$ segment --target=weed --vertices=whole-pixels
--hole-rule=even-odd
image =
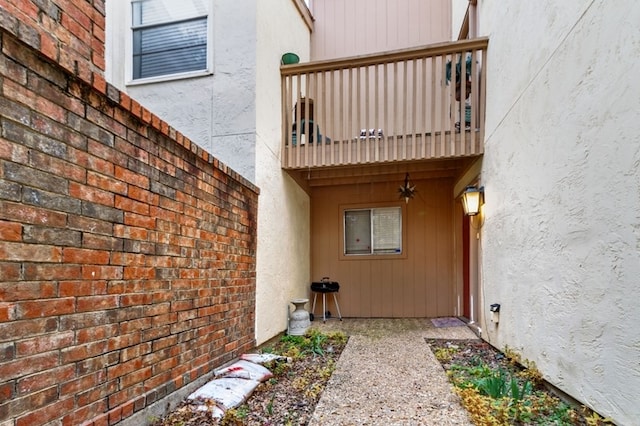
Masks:
[[[242,406],[237,408],[227,410],[224,415],[220,421],[220,426],[240,426],[244,424],[244,420],[247,416],[247,410],[245,406]]]
[[[455,354],[458,352],[458,348],[448,347],[446,348],[437,348],[434,352],[434,354],[436,358],[440,362],[450,362]]]
[[[608,424],[612,424],[612,420],[609,418],[602,418],[598,413],[594,412],[590,412],[591,410],[583,406],[582,409],[585,413],[585,420],[588,426],[600,426]]]
[[[270,416],[273,414],[273,405],[275,397],[276,396],[272,396],[268,403],[267,402],[266,411],[269,417]]]
[[[512,365],[517,366],[521,364],[521,356],[516,350],[509,347],[510,346],[505,346],[504,350],[503,351],[504,355],[507,359]]]
[[[537,392],[535,388],[542,382],[542,377],[533,362],[524,361],[522,365],[520,355],[507,347],[505,355],[508,362],[502,367],[491,367],[479,357],[466,358],[467,364],[463,365],[457,363],[456,359],[448,366],[447,375],[456,388],[456,392],[460,395],[463,404],[470,414],[473,422],[477,425],[547,424],[575,424],[571,408],[556,398],[541,390]],[[450,347],[445,347],[441,350],[448,355]],[[522,370],[521,365],[528,367]],[[592,426],[601,426],[596,423]]]
[[[471,382],[478,390],[482,394],[490,397],[496,399],[502,398],[508,396],[509,388],[507,382],[506,376],[503,370],[499,370],[497,374],[493,374],[485,377],[482,377]]]

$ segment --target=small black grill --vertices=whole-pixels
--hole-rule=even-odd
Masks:
[[[342,320],[341,314],[336,295],[338,292],[340,287],[339,283],[335,281],[331,281],[328,277],[323,277],[321,281],[311,283],[311,289],[314,293],[314,296],[312,308],[312,315],[315,315],[315,308],[317,295],[318,293],[322,294],[323,314],[323,322],[326,321],[327,316],[326,305],[326,293],[332,293],[333,295],[335,305],[338,312],[339,319]]]
[[[334,281],[322,281],[318,282],[312,282],[311,287],[311,291],[316,292],[323,293],[338,292],[340,287],[339,283]]]

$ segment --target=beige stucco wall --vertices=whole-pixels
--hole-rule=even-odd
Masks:
[[[259,0],[257,6],[257,24],[256,159],[256,175],[261,194],[259,199],[256,316],[256,341],[260,344],[287,328],[286,313],[290,300],[307,296],[310,279],[310,208],[309,197],[281,168],[281,119],[280,58],[284,52],[298,53],[302,62],[309,60],[310,32],[291,0]]]
[[[231,1],[219,0],[209,0],[211,11],[210,17],[213,21],[213,55],[212,74],[203,76],[141,84],[132,83],[127,73],[127,40],[131,35],[129,10],[130,0],[108,0],[106,4],[107,17],[106,46],[106,78],[111,83],[128,94],[212,154],[251,181],[256,183],[255,157],[256,113],[255,108],[256,84],[256,0]]]
[[[464,20],[465,15],[469,5],[469,0],[451,0],[451,14],[452,18],[451,33],[451,40],[457,40],[460,30],[462,24]]]
[[[479,1],[479,33],[490,37],[487,70],[487,102],[486,141],[481,178],[486,190],[485,221],[481,231],[481,283],[483,336],[500,349],[508,345],[536,364],[550,382],[620,425],[638,424],[640,409],[637,398],[640,387],[640,309],[637,302],[640,271],[640,148],[637,125],[640,121],[640,60],[639,3],[632,1],[547,0],[539,2],[502,2]],[[490,303],[502,303],[499,326],[487,320]]]

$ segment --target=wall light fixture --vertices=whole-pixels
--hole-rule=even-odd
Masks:
[[[471,186],[467,186],[462,194],[462,201],[463,205],[464,213],[469,216],[475,216],[480,212],[480,208],[483,203],[484,205],[484,187]]]

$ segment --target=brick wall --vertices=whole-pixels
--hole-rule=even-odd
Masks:
[[[254,346],[255,261],[257,189],[126,95],[107,85],[98,88],[93,79],[80,78],[75,71],[52,63],[20,35],[21,23],[16,31],[0,31],[0,425],[32,426],[52,422],[68,425],[104,425],[117,423]],[[25,9],[22,20],[28,21],[32,11]],[[43,0],[32,2],[45,6],[54,3]],[[86,5],[88,0],[63,3]],[[7,20],[6,8],[0,15],[0,20]]]
[[[101,89],[106,86],[103,73],[105,68],[105,0],[0,0],[0,27],[77,77]]]

